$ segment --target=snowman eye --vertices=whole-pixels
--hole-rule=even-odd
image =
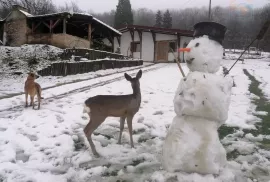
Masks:
[[[201,43],[196,43],[195,47],[198,47],[200,44]]]
[[[195,58],[192,58],[186,61],[188,64],[191,64]]]

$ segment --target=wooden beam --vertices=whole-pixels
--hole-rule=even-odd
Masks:
[[[91,40],[92,32],[92,28],[91,24],[88,24],[88,39],[90,43],[89,48],[91,48]]]
[[[180,47],[180,38],[181,40],[180,34],[177,34],[177,56],[178,62],[181,62],[180,55],[179,51],[178,50]]]
[[[40,26],[42,22],[39,22],[36,26],[34,22],[32,22],[32,32],[33,34],[38,27],[39,26]]]
[[[134,43],[134,31],[130,29],[129,31],[131,36],[132,41],[131,44],[132,46]],[[131,47],[130,48],[132,56],[132,58],[134,58],[133,53],[133,51]]]
[[[43,21],[41,22],[48,28],[50,28],[50,25]]]
[[[52,29],[54,29],[57,24],[62,20],[60,19],[59,19],[52,25]]]
[[[155,32],[151,31],[154,45],[154,54],[153,57],[154,55],[153,60],[154,62],[156,58],[156,36]]]
[[[66,18],[64,18],[63,21],[63,33],[66,34],[66,27],[67,29],[66,22]]]
[[[142,59],[142,31],[138,30],[137,31],[139,36],[140,42],[140,59]]]

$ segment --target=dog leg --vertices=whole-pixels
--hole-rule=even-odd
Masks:
[[[32,96],[30,98],[31,100],[30,107],[31,105],[34,110],[34,96]]]

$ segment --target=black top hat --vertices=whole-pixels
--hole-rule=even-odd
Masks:
[[[214,22],[200,22],[194,25],[194,32],[193,37],[199,37],[204,35],[208,35],[210,39],[214,40],[218,42],[222,45],[222,42],[224,39],[227,28],[224,26],[218,23]]]

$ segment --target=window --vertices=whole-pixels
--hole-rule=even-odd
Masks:
[[[176,51],[177,45],[176,47],[176,42],[169,42],[169,52],[172,52],[173,49],[173,52],[178,52]]]
[[[140,42],[131,42],[131,52],[140,52],[141,50],[141,46]]]

